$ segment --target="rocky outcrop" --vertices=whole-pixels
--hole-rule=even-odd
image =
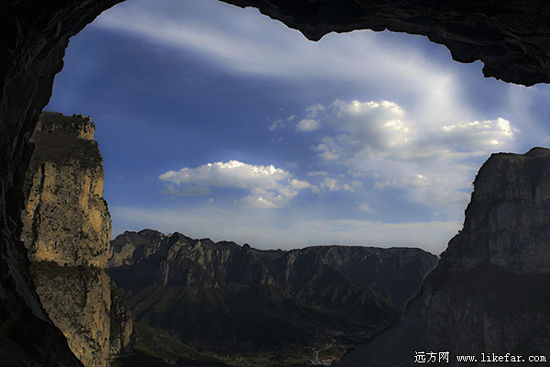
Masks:
[[[463,229],[451,240],[438,265],[425,281],[421,295],[411,303],[403,320],[397,327],[381,335],[371,343],[349,354],[339,366],[355,366],[368,361],[371,366],[391,366],[409,365],[414,357],[414,351],[449,351],[451,356],[450,365],[459,365],[455,355],[475,355],[481,362],[481,353],[528,355],[545,356],[550,348],[550,297],[547,290],[550,285],[550,185],[550,149],[535,148],[523,155],[505,153],[493,154],[480,170],[474,183],[474,191],[467,209]]]
[[[159,250],[161,243],[167,237],[163,234],[154,230],[147,229],[137,232],[127,231],[122,235],[117,236],[111,243],[110,256],[108,262],[110,268],[118,267],[124,265],[132,265],[154,254]]]
[[[484,266],[494,266],[513,274],[550,274],[550,150],[542,148],[533,148],[524,155],[500,153],[492,156],[481,168],[474,183],[475,187],[470,203],[467,208],[463,230],[450,241],[447,249],[442,255],[440,269],[457,270],[468,270]]]
[[[97,145],[93,138],[95,128],[90,118],[75,116],[69,118],[57,113],[45,112],[41,116],[31,141],[35,144],[35,151],[31,160],[28,178],[28,198],[26,207],[22,214],[23,227],[22,238],[27,247],[29,259],[33,261],[54,261],[62,265],[71,266],[85,265],[106,268],[110,242],[111,224],[107,204],[103,198],[103,172],[102,161]]]
[[[510,154],[493,154],[480,170],[475,181],[471,202],[466,210],[466,217],[462,231],[450,241],[447,249],[441,256],[441,262],[426,284],[427,324],[427,343],[435,348],[448,348],[451,352],[460,353],[491,351],[496,353],[541,354],[550,350],[550,297],[547,292],[550,281],[550,149],[534,148],[524,155]]]
[[[137,322],[172,331],[184,342],[215,353],[232,355],[232,358],[262,354],[275,354],[268,365],[285,365],[290,359],[307,361],[312,358],[311,348],[322,350],[332,348],[326,360],[338,358],[349,346],[366,339],[391,324],[400,313],[400,308],[418,289],[427,272],[433,268],[437,260],[435,256],[418,249],[398,248],[390,249],[330,246],[288,251],[263,251],[229,242],[215,243],[208,239],[194,240],[178,233],[166,236],[151,229],[138,232],[126,232],[112,241],[111,264],[123,264],[110,269],[113,279],[127,297]]]
[[[41,116],[31,140],[35,145],[27,178],[28,201],[22,216],[24,226],[22,235],[31,263],[31,271],[41,303],[51,319],[67,338],[69,347],[86,367],[104,367],[108,365],[111,351],[119,353],[128,345],[132,327],[128,311],[120,297],[111,300],[111,280],[106,271],[111,225],[107,204],[103,198],[103,167],[97,144],[93,139],[95,127],[90,118],[76,115],[68,117],[58,113],[45,112]],[[115,335],[111,336],[111,329],[115,331]],[[113,338],[114,346],[109,345]]]
[[[36,3],[10,0],[2,3],[0,14],[0,123],[0,305],[2,317],[0,324],[0,359],[5,366],[72,366],[81,365],[70,351],[61,332],[55,328],[42,308],[30,276],[26,251],[20,240],[22,226],[20,216],[25,202],[24,189],[25,178],[32,149],[29,140],[42,109],[48,102],[51,92],[54,75],[61,70],[63,56],[69,37],[75,34],[94,19],[99,13],[114,2],[98,4],[94,1],[62,2],[37,7]]]

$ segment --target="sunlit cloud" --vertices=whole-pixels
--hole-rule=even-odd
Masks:
[[[273,131],[284,126],[282,119],[278,119],[274,121],[273,121],[269,128],[269,131]]]
[[[300,131],[304,132],[316,130],[320,128],[320,123],[318,120],[304,118],[304,119],[300,120],[296,126],[296,131]]]
[[[164,190],[168,195],[180,192],[188,192],[209,193],[209,189],[213,187],[226,187],[246,189],[250,192],[247,196],[240,198],[240,202],[244,207],[265,208],[279,208],[285,205],[297,195],[299,191],[311,187],[308,182],[295,179],[289,172],[271,165],[253,165],[233,160],[225,162],[208,163],[195,168],[184,167],[177,171],[172,170],[159,175],[159,179],[170,185],[170,190]],[[174,191],[173,185],[184,188]]]
[[[312,149],[317,152],[320,159],[331,165],[347,167],[350,173],[346,179],[325,178],[320,187],[333,191],[355,191],[353,186],[346,182],[353,179],[373,182],[372,188],[379,191],[391,188],[403,189],[409,200],[433,206],[441,210],[465,206],[471,189],[471,185],[477,166],[468,160],[474,159],[480,162],[496,149],[512,149],[515,141],[515,129],[509,121],[501,117],[491,120],[459,121],[450,125],[436,126],[414,118],[395,102],[385,100],[381,101],[364,101],[354,100],[347,102],[338,99],[326,107],[317,105],[305,109],[304,114],[309,117],[312,110],[318,111],[314,114],[319,120],[323,135]]]

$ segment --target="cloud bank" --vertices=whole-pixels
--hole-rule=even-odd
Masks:
[[[337,99],[328,106],[317,105],[307,108],[304,112],[307,117],[312,118],[312,113],[322,127],[322,135],[312,149],[329,166],[339,166],[348,170],[346,181],[369,180],[374,182],[372,186],[376,190],[395,188],[404,190],[408,199],[422,203],[430,203],[435,209],[439,207],[448,208],[463,207],[467,202],[471,181],[480,162],[496,149],[512,150],[515,142],[515,130],[510,122],[501,117],[489,120],[461,121],[448,125],[436,126],[408,115],[403,107],[392,101],[365,101],[353,100],[348,102]],[[329,190],[334,190],[337,186],[335,180],[327,178],[324,183]],[[353,186],[348,183],[337,184],[346,191],[351,191]]]

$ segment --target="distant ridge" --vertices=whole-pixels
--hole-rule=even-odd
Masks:
[[[336,360],[350,347],[358,344],[395,322],[407,300],[414,296],[427,273],[436,265],[437,257],[422,250],[414,248],[383,248],[352,246],[319,246],[287,251],[279,250],[257,250],[246,244],[242,246],[230,241],[213,242],[209,239],[196,240],[179,233],[165,235],[157,231],[148,229],[137,232],[125,232],[111,242],[110,264],[112,277],[125,295],[138,323],[169,331],[183,342],[215,355],[231,355],[220,359],[230,365],[233,358],[246,358],[251,363],[268,366],[304,365],[317,355],[313,351],[322,351],[318,357],[328,362]],[[269,362],[259,360],[262,355],[271,355]]]

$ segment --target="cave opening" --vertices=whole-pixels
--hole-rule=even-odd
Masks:
[[[61,70],[64,51],[70,37],[78,33],[102,11],[116,4],[116,0],[97,0],[84,2],[65,1],[45,4],[38,12],[33,5],[18,1],[9,1],[3,5],[2,19],[3,35],[0,42],[3,52],[0,61],[0,69],[3,84],[0,93],[0,149],[2,153],[0,184],[2,195],[0,202],[0,220],[2,224],[0,256],[2,279],[0,286],[1,306],[4,317],[0,335],[0,353],[5,362],[16,356],[21,365],[44,365],[75,366],[80,365],[69,351],[61,333],[51,325],[38,300],[28,272],[28,263],[19,239],[21,226],[19,213],[23,202],[22,183],[30,152],[28,140],[38,115],[49,99],[54,75]],[[459,2],[444,6],[401,2],[384,2],[373,7],[368,1],[319,2],[305,2],[303,8],[284,1],[226,0],[235,4],[257,6],[264,13],[302,31],[311,39],[317,39],[329,31],[347,31],[364,28],[381,30],[387,27],[393,30],[427,35],[432,41],[448,45],[454,60],[465,62],[481,59],[485,64],[483,72],[486,76],[495,76],[509,82],[531,85],[548,81],[548,3],[534,0],[528,7],[522,2],[512,0],[473,9],[467,3]],[[546,107],[546,86],[539,86],[526,92],[518,89],[506,91],[508,107],[516,110],[523,123],[522,130],[512,132],[516,138],[527,132],[520,141],[524,144],[546,144],[546,135],[542,112]],[[482,96],[499,96],[498,91],[483,88]],[[445,125],[449,131],[459,129],[461,124]],[[484,101],[478,95],[472,94],[472,100]],[[491,125],[507,126],[497,119]],[[503,119],[515,126],[515,122],[504,115]],[[484,129],[474,136],[487,136]],[[488,125],[479,124],[466,125],[473,128]],[[422,181],[424,175],[415,177]]]
[[[233,240],[262,248],[287,248],[329,243],[393,246],[417,246],[439,254],[461,224],[476,170],[490,153],[500,151],[527,151],[532,145],[545,145],[549,134],[540,119],[549,111],[544,102],[549,92],[545,85],[528,88],[481,77],[480,62],[466,65],[453,62],[447,50],[421,37],[385,32],[360,31],[344,34],[329,34],[315,44],[305,39],[301,34],[263,16],[254,9],[241,9],[215,1],[167,1],[151,6],[142,1],[130,1],[111,8],[70,42],[63,71],[57,76],[48,110],[91,115],[98,126],[97,135],[105,161],[106,180],[105,193],[113,218],[113,238],[125,230],[155,228],[167,233],[178,231],[195,237]]]

